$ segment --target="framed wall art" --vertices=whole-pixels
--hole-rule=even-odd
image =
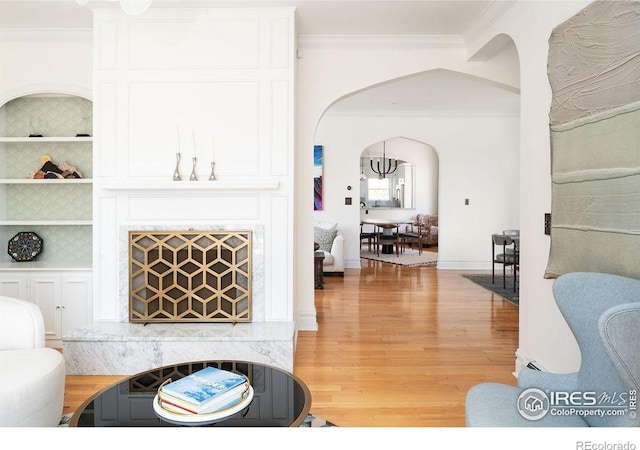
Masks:
[[[323,210],[323,145],[314,145],[314,211],[319,211]]]

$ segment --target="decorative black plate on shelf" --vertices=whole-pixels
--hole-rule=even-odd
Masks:
[[[8,253],[15,262],[23,262],[34,261],[43,249],[43,240],[34,232],[20,232],[10,239],[8,243]]]

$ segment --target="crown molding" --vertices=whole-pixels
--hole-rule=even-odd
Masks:
[[[499,20],[510,8],[514,6],[517,0],[495,0],[483,10],[483,12],[463,31],[462,36],[465,43],[471,42],[480,37],[483,33],[491,28],[495,22]]]
[[[460,36],[454,35],[300,35],[298,39],[299,46],[303,48],[328,48],[332,49],[339,48],[380,49],[414,49],[437,48],[464,48],[464,42]]]
[[[325,117],[359,118],[376,117],[401,118],[425,118],[429,117],[442,118],[458,118],[471,117],[475,118],[490,117],[519,117],[519,113],[504,111],[494,111],[488,110],[484,111],[456,110],[408,110],[400,111],[378,110],[360,110],[338,111],[333,111],[330,109],[326,112]]]
[[[90,28],[73,29],[63,28],[22,28],[6,29],[0,30],[0,41],[29,42],[67,42],[90,43],[93,41],[93,30]]]

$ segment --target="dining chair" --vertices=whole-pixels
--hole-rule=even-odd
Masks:
[[[421,256],[423,248],[423,244],[422,227],[420,223],[413,226],[417,226],[417,232],[408,231],[400,233],[401,253],[403,253],[407,244],[410,244],[412,249],[414,248],[414,244],[418,247],[418,252]]]
[[[362,222],[360,224],[360,249],[362,249],[363,242],[366,242],[368,247],[368,251],[372,252],[372,247],[374,247],[376,242],[377,237],[377,233],[374,225],[366,224]]]
[[[516,238],[519,239],[520,234],[520,230],[518,229],[509,229],[501,231],[504,236],[505,235],[511,236],[514,240],[514,244],[518,244],[515,240]],[[516,249],[517,245],[514,245],[514,248],[507,248],[507,250],[506,250],[508,254],[515,254]]]
[[[380,254],[380,248],[383,247],[383,254],[384,252],[384,246],[392,246],[395,250],[396,256],[400,256],[401,240],[400,242],[399,224],[386,224],[382,225],[377,225],[377,240],[376,247],[378,257]]]
[[[492,283],[495,283],[495,264],[502,264],[503,272],[503,288],[506,289],[506,267],[508,266],[512,267],[514,276],[513,285],[513,290],[516,291],[517,267],[519,256],[515,246],[513,237],[508,235],[500,234],[492,234]],[[496,248],[501,249],[501,253],[496,253]]]

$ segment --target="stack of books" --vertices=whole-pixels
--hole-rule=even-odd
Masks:
[[[208,414],[231,408],[247,398],[249,390],[249,381],[245,376],[228,371],[211,367],[207,367],[173,382],[163,385],[158,392],[158,397],[160,404],[165,410],[181,414]]]

